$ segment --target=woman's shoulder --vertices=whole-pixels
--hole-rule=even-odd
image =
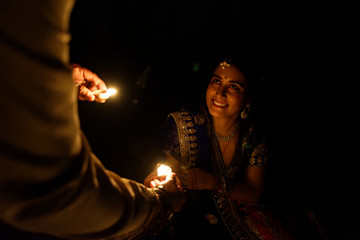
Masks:
[[[202,110],[201,106],[196,106],[198,107],[183,107],[168,114],[168,118],[172,118],[176,121],[177,120],[179,120],[187,122],[192,122],[198,125],[200,125],[204,124],[206,120],[206,116],[203,109]]]

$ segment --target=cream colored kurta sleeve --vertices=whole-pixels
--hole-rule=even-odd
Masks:
[[[110,174],[92,152],[85,138],[81,133],[77,110],[77,92],[68,67],[70,36],[68,32],[69,20],[74,0],[1,0],[0,17],[0,128],[0,220],[19,229],[62,236],[80,236],[87,239],[104,238],[125,234],[134,231],[148,222],[159,212],[160,202],[153,190],[147,188],[133,181]]]

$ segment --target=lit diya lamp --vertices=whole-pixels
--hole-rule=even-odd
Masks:
[[[157,174],[159,178],[159,180],[163,181],[168,177],[166,176],[171,176],[173,172],[172,171],[171,167],[167,166],[163,164],[161,164],[157,169]]]

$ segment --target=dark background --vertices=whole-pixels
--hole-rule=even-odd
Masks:
[[[338,73],[341,62],[337,57],[342,45],[332,45],[326,37],[331,24],[330,19],[309,7],[270,4],[260,1],[152,1],[78,0],[74,8],[71,21],[71,60],[97,73],[110,87],[115,86],[120,92],[103,104],[84,102],[78,102],[82,127],[90,142],[95,153],[108,168],[127,178],[141,182],[160,159],[154,140],[168,113],[181,107],[201,100],[209,71],[209,62],[218,55],[244,51],[255,56],[263,66],[264,86],[258,105],[261,112],[258,118],[269,134],[271,156],[273,161],[269,171],[269,184],[272,196],[284,205],[304,203],[311,207],[330,236],[336,239],[360,239],[355,231],[358,213],[353,171],[354,167],[350,150],[354,145],[343,133],[349,130],[350,117],[345,113],[354,110],[346,103],[348,95],[341,86]]]

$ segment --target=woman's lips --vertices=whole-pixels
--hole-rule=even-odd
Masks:
[[[212,101],[215,106],[223,108],[227,106],[228,106],[228,105],[215,100],[214,98]]]

